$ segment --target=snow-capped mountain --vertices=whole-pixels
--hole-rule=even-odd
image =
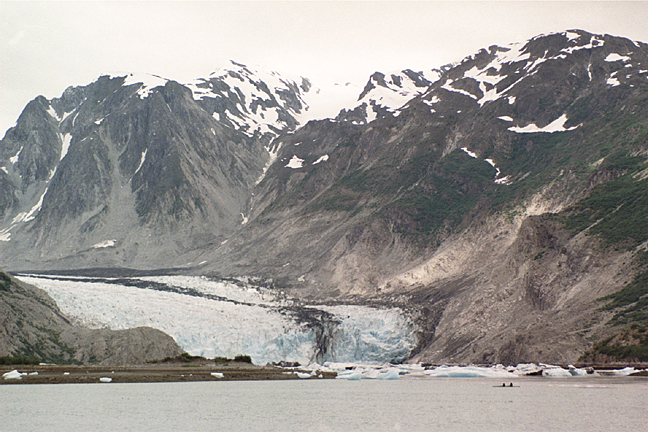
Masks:
[[[441,75],[441,70],[432,70],[428,72],[415,72],[408,69],[399,72],[386,75],[380,72],[376,72],[372,75],[354,104],[342,110],[336,119],[340,121],[350,121],[359,124],[368,123],[378,118],[389,114],[398,115],[397,110],[416,96],[426,91]]]
[[[576,30],[542,36],[503,47],[492,46],[437,71],[373,74],[364,89],[351,86],[320,87],[303,78],[291,79],[238,64],[186,85],[167,80],[106,76],[87,86],[68,89],[60,99],[34,99],[0,143],[0,252],[5,266],[13,270],[104,267],[181,268],[190,273],[267,278],[295,297],[314,301],[381,302],[407,310],[417,328],[419,344],[410,355],[420,360],[457,362],[574,361],[597,338],[612,332],[609,326],[591,324],[595,318],[606,322],[597,299],[624,289],[643,268],[640,251],[648,240],[644,207],[648,79],[648,44]],[[328,107],[323,119],[317,100]]]
[[[293,81],[282,77],[279,73],[254,70],[240,63],[232,62],[233,68],[217,70],[204,79],[199,79],[186,85],[192,92],[194,98],[200,106],[217,120],[229,125],[249,136],[260,135],[274,137],[283,131],[294,130],[307,116],[309,107],[305,97],[312,89],[312,83],[307,79],[301,77]]]

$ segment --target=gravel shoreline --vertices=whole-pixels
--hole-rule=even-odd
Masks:
[[[259,366],[245,363],[233,362],[225,365],[185,363],[170,363],[126,366],[86,366],[64,365],[3,365],[0,369],[0,375],[13,370],[17,370],[23,374],[19,379],[0,379],[0,384],[71,384],[107,382],[116,383],[180,382],[208,381],[263,380],[316,379],[334,379],[337,373],[318,371],[311,375],[311,371],[284,368],[272,366]]]

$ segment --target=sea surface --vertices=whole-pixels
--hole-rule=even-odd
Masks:
[[[503,388],[501,380],[477,378],[404,378],[392,381],[366,380],[355,381],[337,380],[249,381],[177,383],[112,384],[0,385],[0,431],[327,431],[648,431],[648,378],[632,377],[517,378],[511,382],[516,386]]]

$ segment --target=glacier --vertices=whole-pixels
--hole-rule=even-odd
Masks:
[[[245,278],[224,280],[195,276],[162,276],[107,278],[20,274],[18,278],[47,292],[57,303],[62,312],[74,322],[92,328],[107,328],[115,330],[146,326],[158,329],[170,335],[189,354],[211,358],[220,356],[231,358],[240,354],[250,355],[255,364],[284,361],[297,362],[304,364],[332,362],[353,362],[369,364],[399,363],[406,360],[417,343],[416,330],[404,311],[398,308],[380,308],[347,304],[325,305],[305,304],[285,296],[282,292],[256,284]]]

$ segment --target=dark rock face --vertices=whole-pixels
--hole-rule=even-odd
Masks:
[[[273,136],[298,124],[296,117],[304,108],[302,93],[311,89],[307,79],[297,83],[275,77],[273,90],[241,64],[239,69],[187,86],[155,77],[103,77],[88,86],[68,89],[61,98],[50,101],[40,97],[28,105],[15,127],[8,131],[0,146],[0,158],[5,162],[0,178],[4,242],[1,246],[5,265],[24,268],[50,267],[89,266],[102,262],[112,265],[147,268],[167,266],[169,257],[225,239],[242,226],[253,185],[261,175],[269,156],[265,147]]]
[[[598,337],[610,331],[596,299],[622,289],[641,268],[639,252],[648,239],[643,227],[645,162],[648,151],[648,44],[575,30],[504,47],[492,46],[438,71],[372,75],[356,106],[341,111],[337,118],[301,123],[312,87],[307,80],[288,80],[272,74],[261,77],[243,65],[184,86],[174,82],[140,83],[133,77],[103,77],[89,86],[69,89],[56,100],[35,99],[0,143],[0,217],[0,253],[10,269],[108,267],[153,268],[186,267],[189,272],[234,276],[249,275],[271,278],[292,294],[304,298],[386,302],[408,308],[422,331],[415,359],[459,362],[574,361]],[[617,233],[614,215],[626,211],[633,229]]]

